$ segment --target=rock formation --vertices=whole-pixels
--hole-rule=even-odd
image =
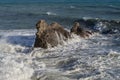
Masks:
[[[89,37],[91,34],[92,36],[92,32],[91,31],[85,30],[81,28],[79,23],[77,22],[76,21],[73,25],[73,27],[71,29],[71,33],[73,33],[82,37],[85,38]]]
[[[81,28],[79,23],[77,22],[76,21],[71,29],[71,32],[69,32],[62,27],[61,25],[56,22],[54,22],[49,25],[44,21],[46,20],[41,20],[37,22],[36,27],[37,30],[36,37],[34,45],[35,49],[37,47],[45,48],[58,46],[56,45],[61,44],[59,45],[63,44],[64,41],[66,41],[71,38],[71,33],[78,35],[84,38],[88,37],[93,34],[91,33],[93,32],[91,32],[87,30],[85,30]]]
[[[37,22],[36,27],[37,30],[36,37],[34,45],[34,47],[38,47],[45,48],[57,46],[59,44],[64,44],[62,43],[70,38],[70,33],[64,29],[61,25],[55,22],[49,25],[44,21],[46,20],[41,20]]]

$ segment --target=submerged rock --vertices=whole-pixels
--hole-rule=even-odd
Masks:
[[[46,20],[41,20],[37,22],[36,27],[37,30],[36,37],[34,45],[34,47],[38,47],[45,48],[57,46],[59,44],[64,44],[62,43],[70,38],[70,33],[64,29],[61,25],[55,22],[49,25],[44,21]]]
[[[77,22],[76,21],[73,25],[73,27],[71,29],[71,33],[73,33],[80,36],[84,38],[88,37],[93,34],[91,33],[93,32],[86,30],[85,30],[82,28],[81,27],[79,23]]]

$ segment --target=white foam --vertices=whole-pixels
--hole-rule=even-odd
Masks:
[[[48,79],[52,80],[56,79],[60,80],[61,77],[62,79],[63,80],[75,80],[80,78],[80,80],[86,80],[91,79],[89,80],[98,79],[110,79],[108,78],[113,79],[113,78],[110,74],[110,73],[114,76],[118,75],[118,78],[114,77],[116,80],[119,79],[119,74],[116,72],[120,66],[120,59],[119,50],[117,51],[112,49],[111,46],[114,44],[109,40],[113,38],[110,38],[105,35],[101,35],[97,33],[96,33],[88,39],[84,39],[80,37],[73,34],[72,36],[73,38],[69,40],[62,45],[58,45],[58,46],[53,48],[43,49],[41,48],[32,50],[30,49],[32,46],[34,41],[35,31],[33,30],[13,30],[11,31],[0,31],[1,36],[0,43],[0,80],[31,80],[31,78],[36,80],[38,78],[42,80],[43,79]],[[5,33],[8,32],[10,33]]]
[[[50,12],[46,12],[47,15],[56,15],[56,13]]]
[[[1,66],[0,67],[1,71],[0,69],[1,73],[0,71],[1,76],[0,74],[0,80],[30,80],[31,77],[34,71],[27,62],[27,59],[25,62],[23,56],[10,54],[2,53],[5,55],[2,55],[2,58],[0,64]]]
[[[45,66],[44,63],[40,62],[36,62],[38,61],[34,60],[28,55],[30,50],[29,46],[24,45],[27,44],[32,46],[32,43],[28,43],[34,40],[33,34],[34,36],[35,32],[36,31],[30,30],[6,30],[4,31],[0,31],[0,32],[2,36],[0,40],[0,80],[31,80],[31,78],[36,70],[36,69],[43,70]],[[28,37],[31,36],[33,37]],[[29,42],[24,42],[27,41]],[[39,63],[39,65],[37,64]]]
[[[120,57],[120,53],[112,50],[111,49],[108,55],[110,57]]]

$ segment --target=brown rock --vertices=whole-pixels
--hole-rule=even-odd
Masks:
[[[87,30],[85,30],[81,28],[79,23],[77,22],[76,21],[73,25],[73,27],[71,29],[71,33],[73,33],[77,35],[79,35],[84,38],[88,37],[93,34],[91,33],[93,32],[91,32]]]
[[[47,29],[48,29],[48,24],[44,21],[46,20],[41,20],[37,22],[36,27],[37,31],[36,36],[39,36],[40,37],[43,32]]]
[[[42,20],[38,21],[38,23],[36,24],[37,34],[36,32],[36,37],[34,45],[34,47],[38,47],[45,48],[57,46],[58,44],[62,44],[64,40],[65,41],[69,39],[67,38],[70,38],[70,33],[64,29],[61,25],[55,22],[49,25],[44,21],[46,20]]]
[[[66,39],[70,38],[70,33],[64,29],[61,25],[56,22],[55,22],[51,24],[50,23],[50,27],[54,30],[57,31],[57,32],[60,37],[60,34],[63,35],[64,38]]]

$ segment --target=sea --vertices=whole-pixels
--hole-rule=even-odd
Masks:
[[[5,0],[0,2],[0,80],[120,80],[120,0],[84,0],[80,0],[75,2],[75,0],[64,0],[58,1],[54,0],[50,2],[50,0],[21,0],[20,1],[14,0]],[[36,27],[36,23],[43,18],[48,24],[56,22],[62,25],[65,29],[69,31],[72,27],[74,22],[79,22],[82,28],[91,30],[95,33],[89,38],[85,39],[80,37],[76,35],[73,35],[73,38],[67,41],[62,45],[59,45],[53,48],[44,49],[40,48],[35,48],[33,47],[35,39]]]

